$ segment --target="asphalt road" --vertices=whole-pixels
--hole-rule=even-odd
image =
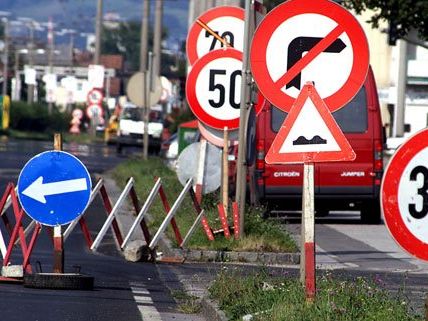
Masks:
[[[24,288],[21,284],[0,283],[0,321],[58,321],[99,321],[113,320],[117,321],[164,320],[203,320],[196,316],[179,314],[177,305],[160,277],[156,266],[148,263],[128,263],[118,253],[112,234],[109,232],[103,241],[97,253],[92,253],[87,247],[78,225],[65,244],[65,272],[78,272],[95,277],[95,287],[94,291],[73,291]],[[20,170],[30,158],[41,152],[53,149],[51,143],[34,141],[2,140],[0,144],[1,161],[0,170],[0,190],[3,190],[8,182],[16,183]],[[137,150],[133,149],[126,150],[125,156],[117,156],[114,146],[65,144],[63,149],[77,156],[86,166],[93,177],[111,169]],[[53,244],[47,233],[48,228],[43,226],[31,258],[31,264],[34,271],[52,272],[53,264]],[[98,197],[85,215],[93,239],[105,221],[106,213],[101,204],[101,200]],[[18,264],[22,261],[19,248],[15,247],[11,264]],[[8,234],[0,222],[0,230],[7,240]],[[9,211],[7,216],[12,218],[14,214]]]
[[[0,320],[10,321],[19,320],[32,321],[71,320],[75,321],[120,320],[202,320],[197,316],[181,315],[167,288],[180,288],[179,278],[183,281],[188,289],[197,294],[206,293],[208,283],[214,278],[217,271],[223,268],[222,264],[153,265],[145,263],[128,263],[118,254],[111,234],[107,235],[97,254],[91,253],[85,245],[82,233],[77,227],[65,245],[65,272],[75,272],[78,266],[84,274],[95,276],[95,291],[61,291],[29,289],[17,284],[0,284]],[[339,277],[350,278],[361,276],[381,278],[385,287],[394,293],[402,291],[410,298],[413,307],[421,312],[425,295],[428,290],[428,265],[412,257],[401,249],[390,236],[384,224],[376,225],[360,225],[358,212],[333,212],[327,218],[316,218],[316,261],[319,274],[329,269]],[[2,161],[0,167],[0,189],[4,188],[8,182],[16,182],[20,170],[29,159],[40,152],[52,149],[52,144],[41,142],[17,141],[0,141],[0,150]],[[125,156],[117,157],[114,146],[65,144],[63,149],[76,155],[88,168],[91,175],[101,174],[122,161],[135,151],[127,149]],[[44,228],[37,243],[31,262],[35,270],[40,266],[43,272],[52,271],[52,243]],[[88,222],[92,235],[96,234],[105,220],[105,212],[98,199],[88,210]],[[300,231],[300,219],[295,217],[277,218],[290,233],[299,241]],[[293,266],[268,268],[275,274],[298,275],[298,267]],[[232,267],[246,273],[258,267],[234,265]],[[19,252],[15,250],[15,259],[20,259]],[[3,235],[7,235],[4,228],[0,225]]]

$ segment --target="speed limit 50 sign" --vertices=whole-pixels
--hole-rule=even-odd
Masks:
[[[229,130],[239,128],[240,105],[241,99],[242,65],[242,53],[235,48],[213,50],[196,61],[188,75],[186,86],[186,94],[189,105],[192,111],[199,120],[211,127],[218,129],[223,129],[227,126]],[[264,98],[260,94],[258,100],[256,107],[257,114],[262,107]]]
[[[411,254],[420,259],[428,261],[428,129],[424,129],[411,137],[398,149],[391,159],[387,168],[382,182],[381,191],[381,204],[384,215],[385,222],[392,236],[402,248]]]

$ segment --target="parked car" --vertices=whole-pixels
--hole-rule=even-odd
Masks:
[[[162,142],[160,149],[160,153],[159,153],[162,158],[164,158],[167,164],[170,168],[175,168],[176,163],[178,155],[178,137],[177,133],[174,133],[166,140]]]
[[[379,223],[381,219],[381,213],[379,201],[379,193],[383,170],[383,151],[385,140],[385,135],[381,119],[381,114],[374,76],[370,67],[367,77],[363,86],[354,98],[344,107],[332,114],[341,128],[356,154],[356,159],[351,162],[328,162],[315,164],[315,200],[316,214],[320,216],[328,215],[330,210],[356,209],[361,211],[361,220],[366,223]],[[252,189],[258,200],[272,208],[277,207],[294,209],[301,208],[301,200],[303,177],[303,165],[273,165],[265,163],[265,156],[271,145],[287,114],[274,106],[268,103],[258,117],[256,125],[256,144],[255,148],[256,158],[252,177],[248,180],[253,183]]]
[[[117,152],[120,154],[124,146],[142,146],[143,144],[144,125],[143,116],[143,109],[131,104],[127,104],[123,109],[120,115],[119,120],[117,134]],[[148,128],[149,140],[149,147],[153,148],[159,151],[161,143],[161,135],[163,128],[163,118],[161,109],[152,107],[150,111]]]

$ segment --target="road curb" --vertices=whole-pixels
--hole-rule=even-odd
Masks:
[[[249,263],[256,263],[266,265],[292,265],[300,263],[300,253],[284,253],[262,252],[242,252],[214,250],[204,250],[182,249],[177,249],[169,248],[165,241],[162,246],[166,253],[173,253],[173,256],[182,257],[188,262],[226,262]],[[167,249],[164,249],[166,245]]]

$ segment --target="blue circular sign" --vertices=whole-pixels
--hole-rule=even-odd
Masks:
[[[81,161],[71,154],[61,151],[48,151],[39,154],[30,159],[21,171],[18,180],[18,197],[22,207],[29,216],[36,221],[42,224],[50,226],[62,225],[67,224],[74,220],[82,214],[88,204],[91,192],[91,179],[88,171]]]

